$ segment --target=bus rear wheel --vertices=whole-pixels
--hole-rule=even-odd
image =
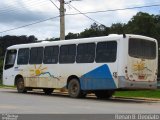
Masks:
[[[114,90],[97,90],[99,91],[95,91],[95,94],[98,99],[107,99],[111,98],[114,93]]]
[[[20,78],[17,78],[16,85],[18,93],[26,93],[27,91],[25,87],[23,78],[22,77],[18,77]]]
[[[43,91],[46,95],[48,95],[52,94],[52,93],[54,89],[52,88],[44,88]]]
[[[68,92],[70,97],[75,98],[84,98],[86,95],[86,93],[85,93],[81,90],[79,80],[76,78],[74,78],[70,80],[68,84]]]

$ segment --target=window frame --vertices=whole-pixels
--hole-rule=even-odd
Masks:
[[[17,61],[17,65],[25,65],[29,64],[30,54],[30,48],[21,48],[18,50]],[[19,57],[19,51],[23,49],[28,49],[28,58],[27,63],[22,63],[24,64],[20,63],[21,64],[18,63]]]
[[[77,45],[76,63],[81,64],[81,63],[94,63],[95,60],[95,57],[96,57],[96,47],[98,46],[96,44],[95,42],[80,43]],[[81,45],[85,44],[85,48],[87,44],[93,44],[94,45],[94,51],[93,52],[94,52],[94,56],[90,56],[93,57],[92,61],[90,61],[89,60],[88,61],[86,60],[86,61],[82,61],[80,62],[80,60],[78,61],[79,58],[78,58],[78,51],[79,49],[78,48]],[[85,54],[79,54],[79,55],[83,55],[84,56]],[[87,49],[87,51],[89,50]],[[85,52],[83,51],[85,53]],[[87,55],[87,54],[86,55]]]
[[[95,62],[98,63],[112,63],[116,62],[117,58],[118,50],[117,52],[118,48],[118,42],[115,40],[110,40],[108,41],[103,41],[97,42],[96,51],[96,55]],[[98,59],[97,51],[98,53],[98,46],[99,44],[104,43],[108,44],[110,42],[111,43],[112,42],[116,43],[116,47],[115,45],[116,49],[116,53],[113,55],[115,55],[113,60],[107,60],[105,61],[106,60],[101,61],[103,60],[100,61],[96,59]],[[110,52],[108,53],[109,55],[110,58]],[[111,51],[110,48],[109,51]],[[113,48],[112,50],[114,50]],[[113,53],[112,52],[112,54],[113,54]]]
[[[40,47],[32,47],[32,48],[30,48],[29,64],[42,64],[43,63],[43,56],[44,56],[44,47],[41,47],[41,46]],[[31,61],[33,58],[31,57],[32,49],[37,49],[36,52],[37,55],[36,56],[38,56],[38,54],[37,53],[40,53],[38,52],[38,48],[42,48],[42,56],[41,56],[41,61],[37,62],[37,61],[35,61],[33,62],[33,61]],[[36,57],[36,60],[39,59]],[[34,58],[35,58],[35,57]],[[32,58],[32,59],[31,59]]]
[[[52,46],[45,46],[44,48],[43,59],[43,63],[46,64],[55,64],[59,63],[59,60],[60,48],[58,45],[54,45]],[[48,47],[57,47],[58,48],[58,52],[56,56],[57,56],[56,61],[57,62],[51,62],[49,63],[45,62],[45,52],[47,48],[50,48]],[[52,48],[52,49],[53,49],[54,48]]]
[[[14,67],[15,63],[16,63],[17,53],[17,49],[10,49],[12,50],[7,50],[5,58],[5,62],[4,69],[6,70],[11,68]],[[14,59],[14,63],[12,64],[7,64],[7,56],[9,51],[14,51],[15,52],[14,55],[15,53]]]
[[[61,45],[59,48],[59,64],[72,64],[76,62],[76,57],[77,49],[77,45],[75,44],[63,44],[65,45]],[[61,61],[62,58],[61,58],[64,53],[62,55],[62,47],[68,46],[72,46],[70,45],[74,45],[75,49],[75,53],[73,54],[74,60],[70,62]],[[67,47],[68,51],[67,53],[68,53],[70,52],[68,48]],[[64,52],[64,51],[63,50],[63,52]],[[68,55],[69,54],[67,54],[67,55]],[[72,57],[72,56],[71,55],[71,57]]]

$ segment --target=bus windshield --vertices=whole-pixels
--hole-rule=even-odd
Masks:
[[[7,69],[13,67],[15,62],[16,55],[17,51],[15,50],[11,50],[7,51],[7,52],[5,64],[5,69]]]
[[[132,57],[146,59],[155,59],[156,57],[156,44],[155,42],[142,39],[132,38],[130,38],[129,41],[129,55]]]

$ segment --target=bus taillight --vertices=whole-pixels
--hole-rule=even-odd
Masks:
[[[139,74],[138,79],[144,79],[146,77],[144,75],[140,75]]]

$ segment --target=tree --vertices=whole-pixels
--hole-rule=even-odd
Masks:
[[[7,36],[0,37],[0,44],[1,52],[0,56],[4,56],[7,46],[8,47],[12,45],[19,44],[32,43],[37,41],[37,38],[33,35],[32,35],[28,37],[24,35],[20,36],[15,36],[5,35]]]
[[[0,56],[0,84],[2,84],[2,79],[3,67],[3,58],[4,57]],[[0,47],[0,49],[0,54],[2,51]]]
[[[0,46],[0,58],[2,55],[2,48]]]
[[[155,17],[154,15],[155,28],[156,26],[155,30],[156,28],[156,33],[155,38],[159,40],[160,41],[160,15],[156,15]],[[159,43],[160,46],[160,42]]]
[[[93,23],[90,27],[89,29],[86,29],[82,32],[81,32],[79,36],[80,36],[80,38],[95,37],[101,36],[105,36],[109,34],[109,27],[107,27],[103,25],[99,25],[95,23]]]
[[[34,35],[30,35],[28,38],[28,42],[30,43],[35,42],[38,40]]]
[[[2,84],[2,79],[3,67],[3,60],[4,59],[0,58],[0,84]]]
[[[68,35],[65,36],[65,38],[66,40],[71,39],[75,39],[79,38],[79,34],[75,33],[73,33],[69,32]]]
[[[154,37],[157,35],[156,27],[154,21],[155,21],[154,19],[154,15],[151,15],[147,13],[140,12],[138,13],[134,16],[133,15],[132,19],[128,22],[127,27],[125,32],[127,33],[138,34],[147,36]]]
[[[125,30],[126,24],[122,23],[115,23],[117,24],[112,24],[112,26],[110,28],[110,34],[121,34],[125,33]]]

